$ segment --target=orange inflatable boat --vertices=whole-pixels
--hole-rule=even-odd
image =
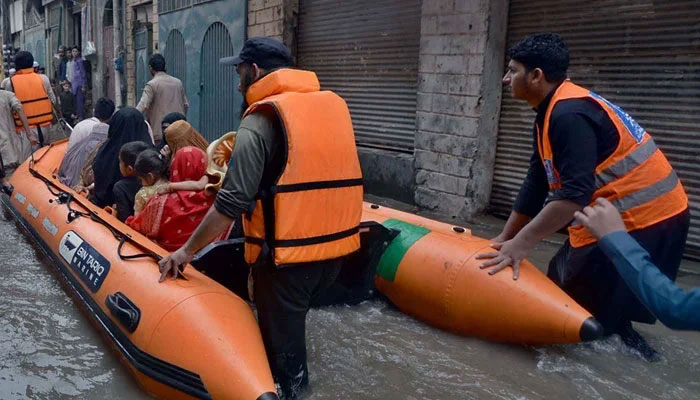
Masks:
[[[243,239],[234,239],[213,243],[200,251],[184,273],[187,278],[157,283],[159,273],[155,260],[167,252],[59,182],[55,175],[65,153],[66,141],[55,143],[38,151],[14,173],[10,180],[15,189],[11,197],[2,196],[3,204],[30,234],[56,266],[56,273],[102,331],[145,391],[158,398],[277,399],[276,393],[256,320],[246,300],[248,270],[243,257]],[[488,271],[479,269],[475,255],[487,249],[490,242],[472,235],[469,230],[365,202],[360,230],[361,249],[347,257],[336,283],[318,299],[316,306],[343,303],[356,303],[375,296],[377,289],[403,311],[437,327],[457,333],[501,341],[532,344],[578,342],[597,339],[603,330],[598,322],[533,266],[527,262],[522,262],[520,278],[515,282],[508,272],[489,276]]]
[[[57,274],[75,299],[86,311],[143,389],[152,396],[164,399],[214,398],[218,399],[267,400],[278,399],[256,319],[249,305],[225,287],[192,268],[187,270],[187,279],[169,280],[158,285],[159,272],[155,259],[168,253],[61,183],[54,176],[65,153],[66,141],[38,150],[34,155],[34,162],[28,161],[19,167],[10,179],[14,189],[11,198],[2,197],[3,204],[39,245],[55,266]]]

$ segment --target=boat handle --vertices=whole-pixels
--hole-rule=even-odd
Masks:
[[[140,310],[127,296],[120,292],[107,296],[105,302],[107,307],[111,312],[128,331],[132,333],[136,330],[140,320]]]

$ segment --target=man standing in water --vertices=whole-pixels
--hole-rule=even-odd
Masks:
[[[163,133],[161,129],[161,123],[164,116],[172,112],[176,112],[185,115],[189,106],[187,100],[182,82],[178,79],[166,73],[166,63],[164,57],[160,54],[154,54],[151,58],[149,64],[151,73],[154,77],[145,85],[141,99],[136,107],[140,112],[145,113],[147,120],[153,131],[154,140],[156,145],[160,144],[163,139]]]
[[[5,90],[0,90],[0,178],[3,178],[2,183],[3,187],[7,186],[4,182],[5,175],[10,174],[23,162],[30,156],[32,149],[32,144],[39,144],[30,129],[28,121],[20,102],[13,93]],[[22,130],[16,132],[14,119],[15,115],[21,122]]]
[[[214,205],[186,244],[160,263],[163,278],[169,273],[174,275],[178,266],[189,262],[195,253],[228,228],[237,216],[243,213],[243,229],[246,237],[245,258],[251,267],[255,282],[254,293],[260,327],[273,376],[279,385],[282,398],[296,398],[308,384],[305,336],[305,319],[313,298],[333,283],[340,270],[342,257],[359,249],[359,227],[363,196],[361,173],[349,111],[344,101],[334,93],[321,90],[314,72],[291,69],[292,59],[290,50],[277,40],[259,37],[247,40],[239,56],[222,59],[220,63],[234,65],[240,77],[239,91],[243,93],[249,106],[241,122],[228,169]]]
[[[25,113],[31,128],[38,133],[32,137],[38,137],[39,144],[43,147],[45,137],[44,133],[49,133],[53,120],[53,115],[56,99],[54,92],[51,87],[48,77],[40,74],[36,74],[33,69],[33,56],[30,52],[24,51],[19,51],[15,57],[15,61],[17,73],[4,84],[3,89],[14,92],[17,98],[22,104]],[[15,124],[17,132],[23,129],[22,122],[18,115],[15,115]]]
[[[514,280],[518,277],[519,265],[537,242],[569,224],[569,239],[550,262],[548,276],[595,316],[608,334],[618,333],[626,344],[638,349],[647,359],[656,359],[656,353],[632,327],[631,321],[653,323],[656,319],[635,298],[599,246],[596,239],[583,226],[570,224],[575,213],[599,198],[606,198],[621,212],[627,230],[649,253],[654,264],[659,265],[666,276],[675,280],[689,227],[688,198],[673,169],[647,132],[620,108],[595,93],[576,85],[567,79],[569,60],[568,49],[559,36],[554,34],[539,34],[524,39],[510,50],[510,59],[503,83],[509,86],[514,97],[528,102],[537,112],[533,133],[534,151],[527,176],[503,231],[494,239],[496,252],[477,255],[482,259],[491,258],[482,264],[482,268],[493,266],[490,275],[512,265]]]

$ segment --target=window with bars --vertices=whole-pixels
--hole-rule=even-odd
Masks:
[[[163,14],[187,8],[200,4],[205,3],[211,2],[217,0],[160,0],[158,4],[158,13]]]

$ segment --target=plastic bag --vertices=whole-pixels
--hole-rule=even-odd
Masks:
[[[94,42],[90,41],[87,41],[84,47],[82,54],[82,56],[88,56],[96,54],[96,48]]]

